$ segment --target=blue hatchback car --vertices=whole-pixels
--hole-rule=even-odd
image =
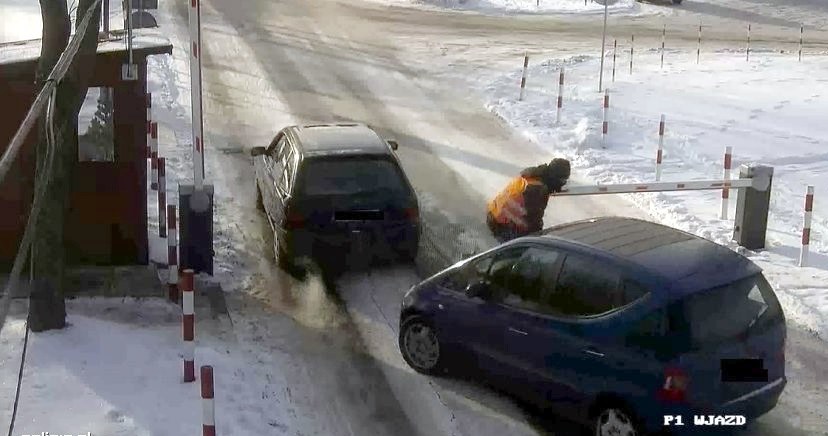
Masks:
[[[513,393],[590,427],[596,435],[638,435],[659,432],[707,434],[695,418],[726,415],[731,424],[751,420],[773,409],[786,384],[784,351],[786,336],[785,318],[777,298],[758,266],[732,250],[691,234],[654,223],[630,218],[602,217],[553,227],[538,234],[513,240],[461,262],[413,287],[404,297],[401,310],[399,344],[404,360],[419,373],[435,374],[452,365],[471,364]]]

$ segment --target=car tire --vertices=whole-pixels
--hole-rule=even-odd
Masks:
[[[291,254],[284,250],[278,239],[278,237],[274,232],[273,241],[273,245],[274,257],[279,268],[294,277],[294,278],[303,279],[305,271],[295,263]]]
[[[259,186],[257,182],[256,185],[256,206],[259,211],[263,211],[265,210],[263,201],[263,197]]]
[[[401,326],[398,340],[402,357],[411,368],[420,373],[430,375],[442,374],[445,370],[444,361],[444,352],[436,330],[431,323],[422,316],[414,315],[404,320]]]
[[[611,435],[628,436],[642,436],[644,433],[640,422],[634,414],[626,407],[620,404],[613,402],[599,408],[593,418],[593,423],[592,434],[596,436],[607,436]]]

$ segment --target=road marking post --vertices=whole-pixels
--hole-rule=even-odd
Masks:
[[[159,237],[163,238],[167,238],[166,209],[166,193],[167,189],[165,171],[165,158],[162,157],[157,158],[158,184],[158,215]]]
[[[529,57],[527,52],[524,56],[523,69],[522,76],[520,86],[520,92],[519,101],[522,101],[524,97],[524,92],[526,83],[528,64]]]
[[[564,82],[564,67],[561,67],[559,77],[559,84],[557,100],[556,123],[560,124],[561,119],[562,105],[562,97]]]
[[[182,313],[183,335],[183,358],[184,382],[192,382],[195,380],[194,363],[194,354],[195,350],[194,339],[194,271],[191,269],[186,269],[182,272],[180,289],[182,293]]]
[[[655,180],[660,182],[661,176],[662,167],[663,151],[663,147],[665,127],[665,116],[666,115],[662,114],[659,124],[659,133],[658,146],[656,160],[656,169]]]
[[[213,367],[208,365],[200,366],[201,387],[202,409],[202,432],[203,436],[216,436],[215,417]]]
[[[664,24],[662,33],[661,48],[661,69],[663,69],[664,63],[665,42],[666,36],[666,24]]]
[[[604,95],[603,102],[603,106],[602,137],[602,145],[606,147],[606,139],[608,132],[608,119],[609,97],[609,89],[607,88]]]
[[[150,151],[151,169],[151,190],[158,190],[158,127],[157,122],[151,122],[151,147]]]
[[[732,147],[727,145],[724,157],[723,172],[723,178],[724,182],[728,182],[730,178],[732,159]],[[721,213],[720,218],[723,220],[727,219],[728,215],[729,197],[729,189],[726,184],[722,191]]]
[[[803,224],[803,228],[801,240],[801,249],[799,261],[799,266],[802,267],[807,265],[809,250],[811,227],[813,205],[814,187],[809,185],[806,190]]]
[[[167,233],[168,257],[168,276],[167,280],[168,288],[168,298],[172,301],[177,303],[179,301],[178,282],[179,279],[178,274],[177,237],[177,226],[176,205],[168,205],[167,208],[168,235]]]

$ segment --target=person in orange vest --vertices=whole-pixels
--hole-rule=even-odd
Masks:
[[[487,205],[487,223],[493,235],[502,242],[539,231],[543,228],[543,217],[550,194],[560,192],[570,176],[570,163],[567,159],[555,158],[550,163],[524,169],[519,176],[515,178],[493,199]]]

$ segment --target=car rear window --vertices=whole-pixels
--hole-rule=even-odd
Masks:
[[[684,318],[693,348],[703,348],[736,338],[783,320],[782,310],[774,292],[762,274],[758,274],[724,286],[701,292],[692,296],[684,302]]]
[[[397,164],[389,159],[380,157],[334,157],[330,158],[316,158],[307,160],[300,171],[300,179],[297,188],[302,194],[311,196],[334,195],[347,195],[385,191],[392,194],[405,193],[407,189],[400,169]]]

